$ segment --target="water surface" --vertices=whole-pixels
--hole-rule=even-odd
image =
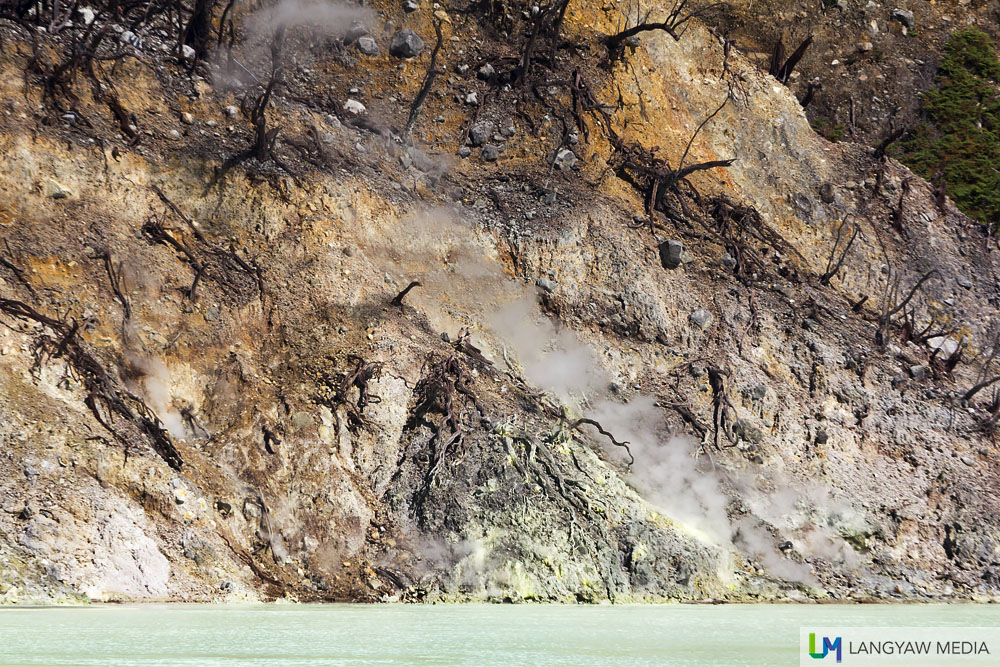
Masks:
[[[751,666],[798,664],[799,626],[1000,626],[1000,605],[718,605],[631,605],[607,606],[505,605],[271,605],[237,606],[215,605],[129,606],[108,605],[79,608],[0,608],[0,664],[7,665],[338,665],[615,665]]]

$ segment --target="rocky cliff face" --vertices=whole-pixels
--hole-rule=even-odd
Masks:
[[[46,94],[24,31],[5,25],[0,140],[0,396],[0,599],[10,602],[64,599],[553,600],[988,598],[997,595],[1000,534],[993,386],[966,395],[995,374],[996,250],[981,229],[899,164],[855,143],[832,144],[813,133],[793,93],[694,21],[676,40],[661,31],[644,33],[615,60],[600,40],[622,24],[617,11],[571,3],[555,39],[544,30],[535,64],[518,74],[527,12],[377,6],[367,17],[338,9],[336,26],[367,20],[365,41],[319,22],[291,25],[284,47],[285,77],[265,109],[268,127],[280,129],[272,150],[246,154],[270,60],[242,12],[236,62],[263,82],[226,79],[223,64],[185,72],[155,24],[119,57],[76,82],[72,96]],[[429,91],[408,137],[403,129],[430,65],[437,21],[443,30]],[[427,41],[414,59],[400,56],[402,27]],[[730,158],[733,164],[680,175],[682,167]]]

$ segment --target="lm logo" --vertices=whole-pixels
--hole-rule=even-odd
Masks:
[[[815,633],[809,633],[809,655],[815,659],[821,659],[826,658],[829,653],[835,651],[836,655],[836,662],[839,663],[842,661],[842,638],[838,637],[831,639],[827,637],[822,637],[822,652],[817,652],[816,647],[816,637]]]

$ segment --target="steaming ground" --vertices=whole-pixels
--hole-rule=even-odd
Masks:
[[[385,244],[392,232],[369,239],[366,254],[378,270],[384,270],[397,287],[416,279],[424,286],[406,298],[440,331],[468,332],[497,364],[510,365],[563,406],[569,418],[591,417],[628,444],[636,463],[630,467],[623,450],[609,445],[593,430],[593,441],[603,446],[604,456],[618,466],[643,498],[690,536],[733,554],[747,554],[773,577],[819,587],[808,564],[785,557],[776,547],[776,531],[795,536],[795,548],[804,558],[821,557],[840,563],[852,563],[853,552],[827,520],[839,507],[820,486],[807,493],[771,480],[769,492],[714,463],[706,449],[688,437],[669,433],[662,410],[653,396],[638,394],[625,401],[613,395],[614,378],[604,367],[598,354],[571,330],[541,313],[538,288],[513,279],[498,263],[496,250],[477,237],[476,231],[459,220],[455,211],[439,207],[411,214],[404,221],[408,244]],[[749,509],[737,518],[729,518],[735,504]]]

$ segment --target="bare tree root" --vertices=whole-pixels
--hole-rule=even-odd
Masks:
[[[262,268],[253,260],[244,260],[232,247],[227,248],[209,241],[190,218],[183,213],[158,187],[152,186],[153,190],[186,225],[194,238],[195,244],[185,244],[179,231],[164,226],[156,216],[150,216],[141,229],[150,242],[168,246],[180,253],[191,267],[195,274],[191,286],[185,293],[188,298],[195,300],[197,286],[202,278],[211,280],[228,292],[239,303],[244,303],[254,291],[262,302],[265,294]]]
[[[18,319],[35,322],[48,329],[50,333],[43,333],[35,341],[35,370],[49,359],[65,359],[75,380],[82,384],[87,393],[85,403],[95,418],[124,448],[127,456],[143,439],[171,467],[178,470],[182,467],[182,459],[161,421],[142,399],[123,387],[90,352],[89,347],[79,335],[80,323],[57,320],[41,314],[23,302],[9,299],[0,299],[0,311]]]
[[[364,413],[367,405],[381,403],[381,398],[371,392],[369,384],[378,380],[384,371],[383,362],[369,362],[358,356],[349,355],[347,360],[354,365],[350,370],[333,378],[324,378],[316,401],[329,407],[337,421],[338,431],[340,424],[340,411],[343,410],[347,416],[349,429],[353,434],[368,424]],[[358,398],[353,398],[353,394],[356,389]]]

